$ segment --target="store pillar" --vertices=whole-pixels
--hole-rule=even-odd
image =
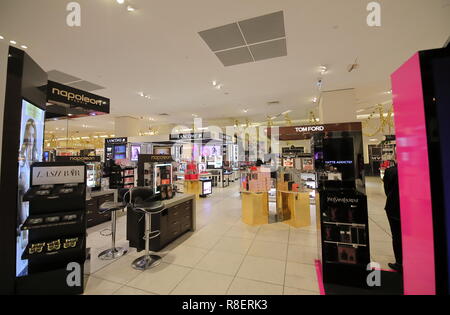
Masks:
[[[140,122],[138,119],[130,117],[119,117],[115,118],[115,136],[118,137],[134,137],[139,135],[139,132]]]
[[[356,113],[357,109],[357,105],[355,91],[354,89],[346,89],[344,90],[333,91],[327,92],[323,92],[321,98],[319,105],[319,116],[322,124],[340,123],[355,122],[357,121]]]

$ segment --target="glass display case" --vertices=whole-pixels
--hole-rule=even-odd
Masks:
[[[87,187],[91,188],[91,190],[100,190],[101,188],[103,172],[102,171],[102,163],[98,162],[94,162],[90,163],[86,163],[87,167]]]

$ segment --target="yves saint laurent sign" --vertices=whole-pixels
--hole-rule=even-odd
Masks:
[[[327,202],[336,203],[342,203],[346,204],[353,203],[357,203],[361,200],[358,199],[342,197],[337,197],[333,196],[335,197],[327,197]]]
[[[65,184],[80,183],[85,183],[85,166],[79,166],[57,166],[35,167],[32,168],[32,186],[43,185]]]
[[[47,90],[47,96],[48,102],[53,103],[66,104],[71,106],[69,107],[79,107],[99,112],[106,113],[110,113],[110,100],[106,98],[97,95],[55,82],[51,81],[48,81]]]

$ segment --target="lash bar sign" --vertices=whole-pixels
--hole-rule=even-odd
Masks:
[[[32,170],[32,186],[45,185],[70,184],[81,183],[85,182],[85,166],[53,166],[51,167],[34,167]]]

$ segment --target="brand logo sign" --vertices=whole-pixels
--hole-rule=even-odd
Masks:
[[[105,143],[108,144],[126,144],[128,141],[129,140],[125,137],[121,137],[123,138],[110,138],[105,140]]]
[[[295,129],[297,133],[317,132],[321,132],[325,131],[325,127],[323,126],[305,126],[303,127],[296,127]]]
[[[85,166],[52,166],[50,167],[34,167],[32,170],[32,186],[43,185],[63,184],[74,183],[85,183]]]
[[[61,161],[62,162],[66,161],[81,162],[100,162],[101,160],[102,159],[98,156],[90,156],[86,157],[74,156],[57,156],[56,159],[57,162]]]
[[[151,162],[172,162],[173,160],[172,155],[149,155],[149,158],[147,158],[144,160]],[[144,156],[145,158],[145,155]]]
[[[336,197],[327,197],[327,202],[338,203],[342,203],[346,204],[351,203],[358,203],[359,201],[358,199],[352,198],[340,197],[342,198]]]
[[[170,140],[199,140],[211,138],[209,133],[190,133],[188,134],[171,134],[170,136]]]
[[[60,84],[52,81],[48,81],[47,92],[47,98],[50,103],[58,103],[67,104],[73,107],[79,107],[97,111],[107,113],[109,113],[110,105],[109,99],[84,91]]]

